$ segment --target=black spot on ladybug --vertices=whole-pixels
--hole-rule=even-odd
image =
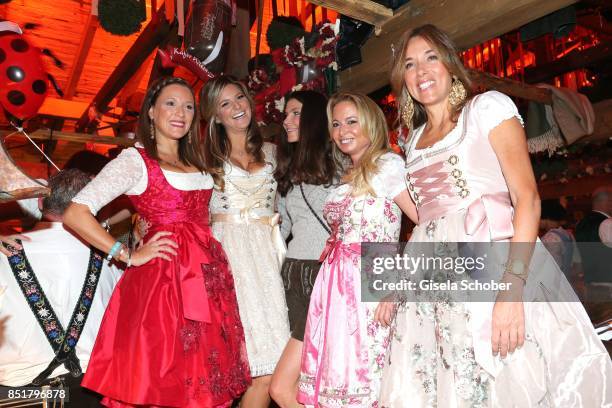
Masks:
[[[47,89],[47,85],[45,81],[41,80],[37,80],[33,82],[32,86],[32,90],[37,94],[43,94],[45,93]]]
[[[6,74],[8,78],[12,81],[16,82],[20,82],[24,80],[26,75],[24,71],[20,67],[16,66],[9,66],[6,71]]]
[[[16,106],[19,106],[24,104],[26,99],[24,94],[20,91],[12,90],[8,93],[8,99],[10,103]]]
[[[24,40],[20,38],[11,41],[11,46],[14,51],[19,52],[26,52],[29,48],[29,44]]]
[[[0,49],[0,64],[1,64],[5,61],[6,57],[6,54],[4,50],[2,49]]]

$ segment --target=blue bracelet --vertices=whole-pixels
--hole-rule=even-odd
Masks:
[[[122,244],[120,241],[116,241],[109,252],[106,258],[106,260],[110,261],[118,250],[121,248]]]

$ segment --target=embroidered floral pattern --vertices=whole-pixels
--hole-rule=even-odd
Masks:
[[[336,195],[329,198],[324,207],[324,213],[327,221],[332,228],[333,236],[344,242],[391,242],[397,240],[399,234],[401,211],[393,201],[383,197],[373,197],[369,196],[353,197],[350,193],[348,186],[344,185],[331,193]],[[372,222],[372,220],[381,218],[382,213],[384,217],[384,222]]]
[[[68,327],[65,331],[51,306],[27,259],[24,249],[18,250],[12,246],[4,245],[13,253],[8,258],[10,266],[21,289],[24,294],[33,313],[38,316],[39,323],[56,354],[60,352],[68,354],[77,343],[86,320],[86,316],[93,300],[102,266],[103,259],[99,252],[92,250],[90,257],[87,276],[77,304],[71,317]]]
[[[375,401],[366,402],[370,399],[372,391],[369,386],[362,386],[349,389],[349,387],[338,388],[324,387],[319,390],[319,402],[320,406],[329,407],[363,407],[374,408],[378,407],[378,403]],[[298,387],[301,392],[311,394],[315,393],[315,378],[302,373],[299,380]]]
[[[180,336],[183,347],[183,352],[193,352],[199,350],[199,345],[201,333],[201,323],[194,321],[187,321],[187,323],[180,331]]]
[[[426,406],[436,407],[440,398],[439,394],[448,386],[451,385],[460,407],[480,408],[489,406],[492,386],[492,378],[476,361],[471,334],[468,324],[470,315],[464,303],[445,301],[447,302],[412,302],[401,305],[398,310],[398,316],[392,339],[393,347],[409,355],[410,364],[401,368],[410,371],[410,377],[414,378],[415,390],[418,394],[419,401],[423,401]],[[411,333],[404,336],[397,333],[405,333],[405,324],[411,322]],[[439,384],[440,378],[445,379]]]
[[[334,360],[334,367],[331,371],[326,364],[303,366],[298,386],[300,395],[307,399],[307,405],[330,407],[372,408],[379,407],[378,398],[387,349],[390,343],[389,330],[373,320],[376,303],[361,302],[358,293],[355,311],[352,305],[356,289],[352,280],[341,276],[361,276],[361,257],[348,248],[356,243],[371,242],[393,242],[399,239],[401,211],[393,201],[384,195],[393,190],[393,181],[388,181],[386,172],[392,172],[393,168],[381,167],[385,171],[374,188],[381,187],[378,196],[367,194],[353,197],[350,185],[341,185],[331,190],[323,209],[325,217],[332,230],[332,237],[327,245],[328,257],[319,273],[316,285],[327,280],[331,274],[343,284],[339,286],[340,296],[327,301],[330,315],[309,312],[309,322],[305,333],[304,350],[311,350],[316,347],[322,361]],[[335,345],[323,345],[310,342],[309,325],[325,325],[332,332],[339,321],[336,316],[347,319],[349,330],[339,329],[331,338]],[[343,357],[334,356],[334,347],[355,347],[357,356]],[[404,175],[397,176],[397,182],[403,185]],[[363,329],[365,336],[352,336]],[[396,163],[399,169],[403,169],[403,161]],[[318,293],[327,292],[327,288]]]

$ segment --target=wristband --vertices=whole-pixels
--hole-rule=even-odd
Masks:
[[[122,243],[120,241],[116,241],[112,247],[111,248],[106,258],[106,260],[110,261],[118,250],[122,247]]]

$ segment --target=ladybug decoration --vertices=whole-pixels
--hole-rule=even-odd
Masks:
[[[13,29],[0,31],[0,104],[9,113],[18,119],[23,120],[33,117],[37,113],[47,94],[48,88],[48,76],[42,62],[40,50],[29,42],[20,32]]]

